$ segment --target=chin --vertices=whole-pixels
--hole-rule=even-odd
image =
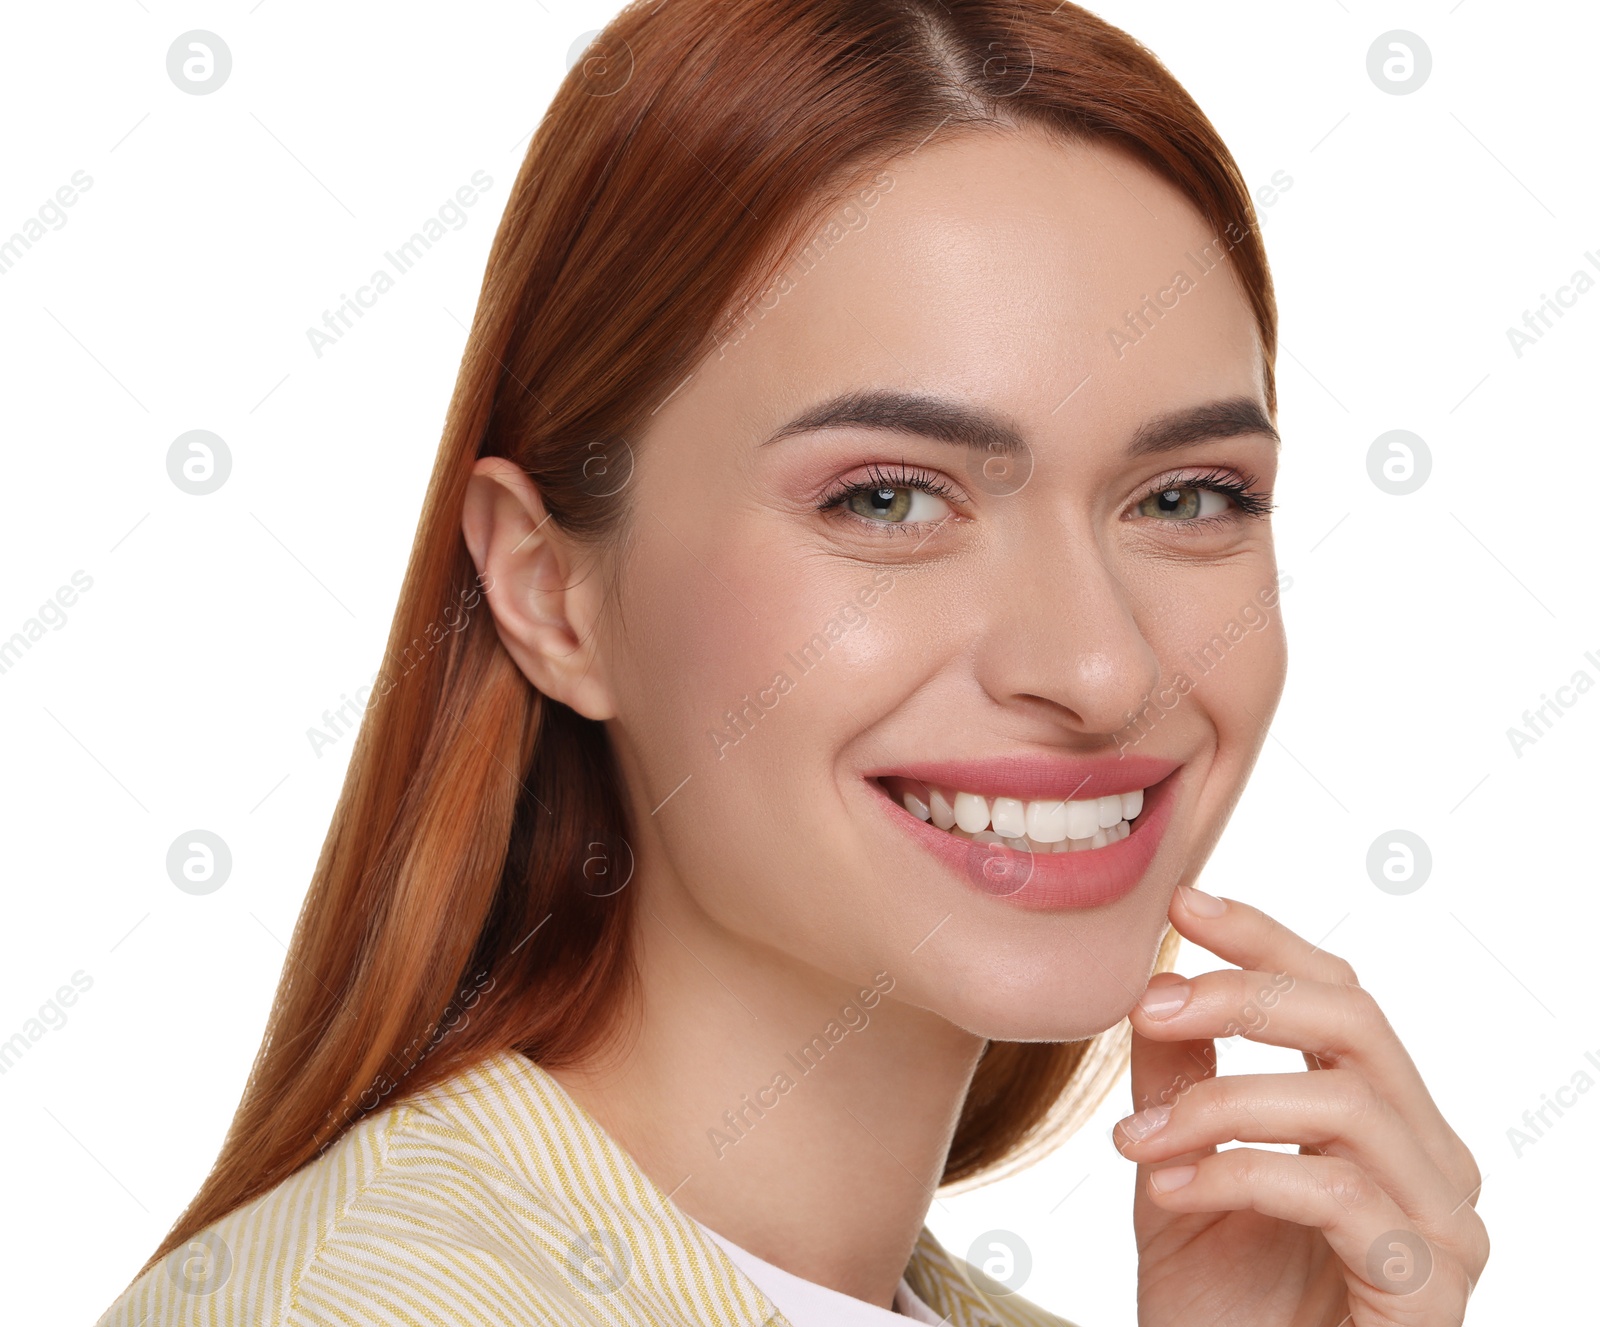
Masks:
[[[919,1003],[972,1034],[996,1041],[1076,1041],[1107,1031],[1125,1017],[1146,987],[1165,925],[1164,911],[1158,925],[1136,945],[1130,942],[1091,954],[1086,944],[1065,940],[1041,960],[1024,963],[1010,956],[978,952],[945,958],[942,988],[923,992]],[[914,998],[909,989],[903,998]]]

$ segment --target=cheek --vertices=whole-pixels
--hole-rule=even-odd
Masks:
[[[856,592],[873,588],[874,569],[831,559],[811,560],[757,522],[688,551],[657,526],[661,539],[641,542],[633,567],[624,572],[626,632],[613,634],[607,646],[621,651],[616,686],[621,741],[630,754],[639,814],[652,843],[708,916],[738,933],[761,936],[794,952],[837,949],[836,920],[860,887],[850,870],[858,854],[836,776],[840,759],[861,727],[892,704],[891,689],[905,686],[904,652],[915,633],[890,616],[899,585],[864,608]]]
[[[1266,728],[1275,712],[1286,678],[1287,648],[1281,620],[1275,612],[1260,630],[1251,632],[1207,678],[1215,683],[1206,701],[1224,744],[1244,750],[1251,761],[1266,739]]]
[[[750,801],[778,777],[826,769],[826,763],[794,759],[801,747],[820,752],[850,718],[836,702],[856,679],[892,668],[871,608],[862,608],[856,592],[872,586],[873,570],[825,563],[807,566],[778,534],[757,522],[731,523],[689,547],[653,521],[655,538],[641,539],[623,576],[627,630],[612,637],[623,663],[617,685],[623,725],[646,766],[651,787],[664,780],[663,795],[688,774],[696,775],[696,803],[714,790],[718,800]]]
[[[1287,658],[1286,641],[1279,607],[1263,608],[1258,597],[1264,587],[1275,588],[1270,568],[1264,576],[1258,564],[1226,574],[1222,568],[1209,568],[1154,590],[1146,601],[1147,637],[1161,662],[1163,683],[1189,689],[1188,697],[1206,713],[1224,741],[1244,729],[1259,739],[1261,730],[1275,708],[1284,683]]]
[[[658,539],[643,542],[625,578],[627,601],[623,611],[628,630],[617,639],[627,675],[620,682],[623,723],[636,742],[647,747],[651,756],[687,766],[677,779],[718,759],[709,731],[724,726],[726,712],[738,708],[747,693],[754,702],[780,671],[783,609],[775,599],[780,587],[763,583],[767,568],[762,557],[729,557],[726,550],[703,547],[690,551],[657,526]]]

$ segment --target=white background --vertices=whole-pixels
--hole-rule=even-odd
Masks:
[[[0,280],[4,494],[0,639],[81,569],[94,583],[0,680],[5,889],[0,1041],[19,1031],[75,972],[93,984],[0,1078],[0,1126],[7,1136],[4,1318],[23,1323],[89,1322],[113,1300],[195,1190],[233,1113],[342,776],[350,740],[314,755],[305,732],[375,673],[494,228],[522,154],[578,40],[615,12],[609,3],[335,5],[116,3],[8,6],[0,52],[0,240],[83,169],[93,186]],[[1107,0],[1097,10],[1153,47],[1212,116],[1254,187],[1284,170],[1294,181],[1261,215],[1282,304],[1280,552],[1292,659],[1289,686],[1256,775],[1204,880],[1214,891],[1247,898],[1351,960],[1407,1042],[1438,1102],[1479,1158],[1494,1252],[1468,1321],[1592,1316],[1593,1178],[1600,1173],[1600,1090],[1586,1093],[1519,1155],[1507,1132],[1600,1056],[1591,967],[1597,867],[1586,837],[1600,687],[1518,755],[1506,730],[1581,668],[1600,682],[1593,544],[1600,291],[1588,294],[1519,358],[1505,332],[1600,250],[1594,83],[1600,21],[1588,5],[1313,0],[1216,4]],[[1105,1134],[1128,1108],[1124,1086],[1090,1127],[1021,1177],[935,1203],[929,1224],[954,1252],[994,1227],[1022,1234],[1036,1266],[1023,1294],[1090,1327],[1133,1324],[1132,1169]],[[305,333],[479,169],[494,180],[481,201],[337,345],[316,358]],[[209,497],[185,495],[166,476],[167,447],[196,427],[221,434],[234,457],[231,478]],[[167,48],[194,27],[219,33],[234,53],[230,80],[211,96],[185,95],[166,75]],[[167,846],[197,826],[222,835],[234,857],[226,889],[192,897],[167,879]],[[1391,28],[1419,33],[1434,54],[1430,80],[1409,96],[1380,92],[1365,69],[1368,46]],[[1420,434],[1433,456],[1429,481],[1407,497],[1380,492],[1366,471],[1371,441],[1396,427]],[[1378,890],[1365,869],[1369,844],[1397,827],[1423,836],[1434,862],[1424,886],[1401,897]],[[1238,1043],[1223,1049],[1223,1070],[1299,1066],[1295,1054]],[[1216,965],[1186,946],[1181,971]]]

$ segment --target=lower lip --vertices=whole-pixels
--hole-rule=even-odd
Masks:
[[[963,839],[913,815],[872,780],[868,780],[892,819],[974,891],[1026,909],[1057,910],[1103,906],[1130,894],[1149,869],[1171,816],[1176,774],[1147,789],[1141,814],[1130,822],[1130,835],[1106,847],[1063,853],[1035,854],[1017,851],[1000,844],[982,844]]]

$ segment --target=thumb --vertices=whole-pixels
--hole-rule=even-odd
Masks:
[[[1217,1062],[1215,1043],[1212,1039],[1164,1041],[1143,1036],[1134,1028],[1131,1043],[1131,1087],[1132,1109],[1135,1113],[1158,1107],[1176,1108],[1195,1084],[1216,1076]],[[1135,1191],[1134,1218],[1136,1234],[1142,1244],[1146,1234],[1184,1216],[1158,1207],[1148,1198],[1149,1165],[1138,1164]],[[1214,1153],[1216,1148],[1209,1146],[1162,1160],[1161,1167],[1189,1162]],[[1176,973],[1159,973],[1151,978],[1151,989],[1180,983],[1186,979]],[[1113,1136],[1119,1147],[1130,1137],[1125,1124],[1118,1124]]]

